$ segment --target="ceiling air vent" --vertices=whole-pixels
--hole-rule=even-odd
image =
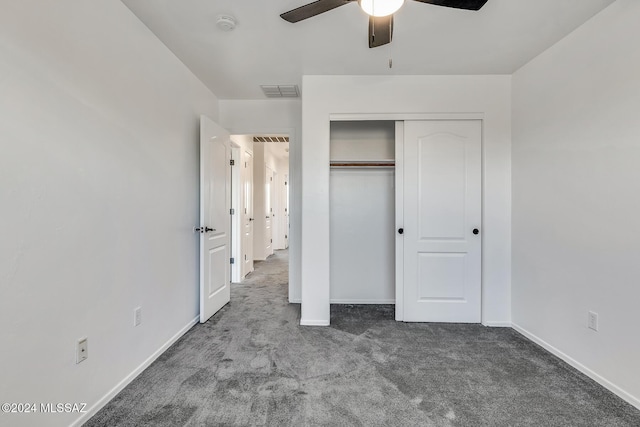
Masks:
[[[299,97],[300,93],[299,89],[297,85],[260,85],[266,97],[271,98],[294,97]]]
[[[287,136],[254,136],[253,138],[253,142],[289,142],[289,137]]]

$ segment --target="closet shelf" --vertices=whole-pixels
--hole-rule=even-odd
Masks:
[[[383,160],[330,160],[330,168],[379,168],[383,167],[388,168],[395,168],[395,160],[389,160],[385,159]]]

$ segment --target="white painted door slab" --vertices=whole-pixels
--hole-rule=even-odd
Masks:
[[[285,173],[284,180],[284,185],[282,186],[283,196],[282,194],[283,206],[282,218],[283,220],[284,242],[284,249],[288,249],[289,219],[289,195],[288,188],[289,175]]]
[[[230,234],[231,230],[230,211],[231,169],[230,164],[231,154],[229,133],[206,116],[201,116],[200,129],[200,322],[204,323],[221,308],[230,301]]]
[[[254,220],[253,197],[253,154],[245,150],[243,154],[244,162],[243,160],[242,179],[243,180],[242,213],[242,278],[248,274],[253,271],[253,236]]]
[[[265,192],[264,196],[265,206],[265,258],[273,254],[273,238],[272,215],[273,211],[272,202],[272,196],[274,172],[270,167],[265,165]]]
[[[481,319],[481,236],[481,120],[463,120],[458,121],[406,121],[404,125],[403,182],[404,191],[402,208],[403,216],[403,270],[404,280],[403,321],[429,322],[479,323]]]

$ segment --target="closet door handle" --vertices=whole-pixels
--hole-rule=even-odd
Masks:
[[[399,234],[403,234],[404,233],[404,229],[403,228],[399,228],[398,231]]]
[[[479,234],[479,230],[476,228],[474,229],[472,230],[474,231],[472,231],[474,235],[478,235]]]

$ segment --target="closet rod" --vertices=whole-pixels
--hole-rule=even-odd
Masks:
[[[392,168],[396,166],[394,161],[354,161],[350,162],[346,161],[330,161],[330,167],[348,168],[369,167],[388,167]]]

